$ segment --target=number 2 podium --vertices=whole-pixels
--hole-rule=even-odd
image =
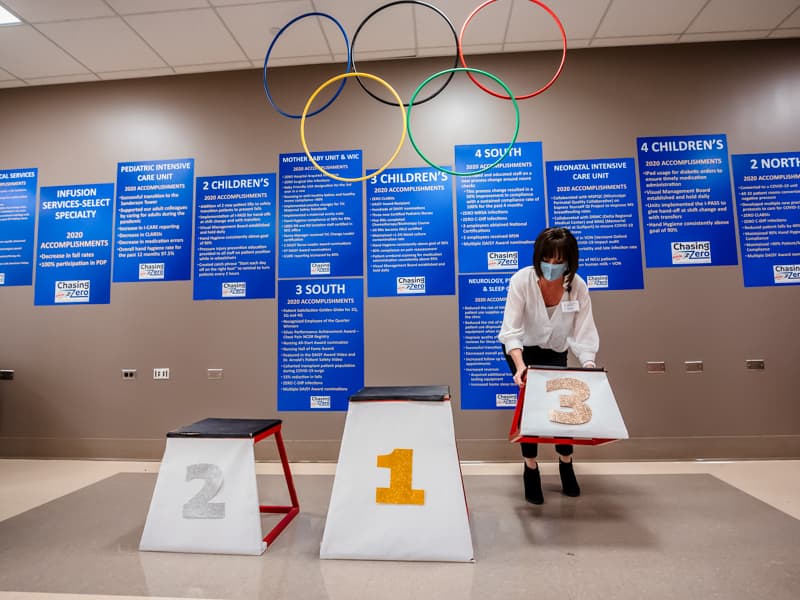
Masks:
[[[300,511],[281,432],[281,419],[230,419],[208,418],[168,433],[165,451],[159,471],[139,549],[143,551],[161,551],[261,555]],[[254,444],[274,435],[291,501],[291,506],[263,506],[259,504],[255,468]],[[285,515],[263,538],[260,513],[276,513]]]
[[[456,446],[449,390],[449,386],[415,386],[411,387],[366,387],[350,398],[342,442],[320,553],[322,559],[350,559],[471,562],[474,558],[465,495]]]

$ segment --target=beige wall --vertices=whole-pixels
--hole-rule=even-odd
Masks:
[[[276,301],[192,302],[192,282],[112,284],[110,306],[33,307],[33,287],[0,288],[0,368],[16,369],[15,381],[0,381],[0,456],[161,457],[165,431],[207,416],[276,417]],[[630,441],[579,451],[580,458],[631,458],[800,456],[800,398],[796,382],[800,351],[800,288],[743,288],[740,266],[645,270],[645,290],[592,292],[601,338],[600,364],[607,367],[632,437]],[[565,72],[547,94],[521,103],[520,141],[542,140],[545,160],[636,156],[636,136],[726,133],[731,153],[800,151],[800,41],[777,41],[569,51]],[[39,186],[115,181],[116,162],[194,156],[197,176],[277,170],[279,153],[301,151],[298,122],[280,117],[265,100],[258,70],[151,79],[0,90],[0,168],[39,167]],[[515,458],[518,450],[505,441],[511,414],[505,411],[459,411],[458,300],[454,297],[365,299],[365,368],[367,385],[449,384],[453,392],[456,430],[463,459]],[[511,105],[487,96],[460,75],[437,99],[412,111],[416,139],[434,161],[452,164],[454,144],[505,141],[513,129]],[[397,110],[372,100],[351,81],[338,101],[308,124],[308,141],[313,150],[363,148],[365,168],[379,167],[393,151],[400,131]],[[291,459],[336,459],[345,414],[281,413]],[[500,75],[515,90],[529,90],[548,77],[557,57],[549,53],[474,57],[470,64]],[[300,107],[314,88],[337,71],[329,66],[276,69],[273,82],[276,99],[286,107]],[[362,70],[386,77],[406,99],[428,74],[450,66],[448,58],[358,65]],[[424,165],[407,142],[393,167]],[[156,383],[146,375],[161,365],[172,368],[172,380]],[[666,360],[667,374],[647,375],[647,360]],[[704,374],[686,374],[684,360],[705,360]],[[744,369],[748,357],[766,360],[764,373]],[[121,368],[138,368],[140,377],[132,383],[120,379]],[[223,381],[207,381],[206,368],[225,368]]]

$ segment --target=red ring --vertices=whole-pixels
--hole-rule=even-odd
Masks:
[[[567,49],[567,42],[566,33],[562,23],[556,14],[549,7],[539,0],[529,0],[541,7],[549,13],[556,23],[560,31],[562,39],[562,55],[560,64],[555,74],[548,83],[539,89],[527,95],[513,97],[517,100],[522,100],[531,98],[547,90],[557,79],[561,73],[565,62]],[[458,55],[461,63],[464,68],[468,68],[463,53],[463,46],[462,41],[465,30],[472,19],[481,9],[498,0],[487,0],[472,11],[465,21],[458,38]],[[477,80],[472,72],[468,71],[467,73],[469,77],[480,89],[493,96],[502,99],[510,100],[511,96],[498,93],[484,86]]]

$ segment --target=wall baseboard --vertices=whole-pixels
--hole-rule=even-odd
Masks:
[[[760,436],[708,436],[633,438],[601,446],[576,446],[576,456],[583,461],[693,460],[758,459],[800,459],[800,435],[764,435]],[[123,460],[161,460],[166,439],[70,438],[0,437],[0,458],[94,459]],[[503,439],[466,439],[457,441],[460,459],[467,461],[514,461],[520,458],[519,448]],[[340,440],[285,440],[290,461],[336,462],[339,452]],[[273,461],[279,459],[274,445],[267,440],[256,445],[256,459],[264,461]],[[556,458],[552,447],[543,446],[539,457],[545,461]]]

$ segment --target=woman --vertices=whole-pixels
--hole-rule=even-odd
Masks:
[[[571,350],[583,367],[595,367],[595,356],[599,347],[599,338],[592,314],[591,302],[586,283],[577,273],[578,263],[578,246],[575,237],[566,228],[548,228],[541,232],[534,243],[533,264],[520,270],[511,277],[501,330],[498,336],[515,382],[519,387],[525,386],[526,365],[567,366],[567,351]],[[543,504],[540,474],[536,460],[538,448],[536,443],[522,443],[521,448],[525,463],[523,480],[526,500],[534,504]],[[572,465],[573,445],[556,443],[555,449],[559,456],[559,470],[563,493],[568,496],[580,496],[580,489]]]

